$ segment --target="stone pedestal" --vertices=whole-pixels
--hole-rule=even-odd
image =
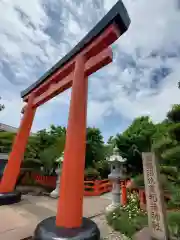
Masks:
[[[55,217],[51,217],[44,220],[38,224],[35,230],[33,238],[35,240],[100,240],[100,232],[96,224],[92,220],[87,218],[83,218],[81,226],[78,228],[69,228],[69,229],[62,227],[57,227],[56,224],[56,219]]]
[[[61,174],[61,170],[59,167],[56,171],[57,176],[56,187],[50,194],[51,197],[54,198],[58,198],[59,196],[60,181]]]
[[[112,202],[106,209],[107,212],[113,211],[113,210],[119,206],[120,206],[120,197],[121,193],[120,188],[120,179],[117,178],[112,184]]]

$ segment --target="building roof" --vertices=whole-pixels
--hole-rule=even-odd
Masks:
[[[0,132],[4,131],[7,132],[17,133],[18,129],[19,128],[13,127],[11,126],[6,124],[0,123]],[[34,135],[31,131],[30,136]]]
[[[114,23],[118,26],[122,35],[128,28],[130,24],[130,19],[126,9],[124,5],[121,0],[119,0],[112,8],[97,24],[77,45],[66,55],[48,71],[38,80],[29,87],[23,91],[21,93],[21,97],[23,98],[26,96],[39,86],[55,73],[55,72],[66,64],[74,57],[97,37],[109,26]]]
[[[15,134],[17,132],[18,128],[12,127],[12,126],[1,123],[0,124],[0,131],[14,132]]]
[[[0,160],[8,160],[9,155],[5,153],[0,153]]]

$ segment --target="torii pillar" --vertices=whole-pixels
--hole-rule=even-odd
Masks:
[[[116,41],[128,28],[130,24],[130,19],[122,1],[118,1],[114,6],[105,16],[71,51],[41,78],[21,94],[23,99],[27,104],[22,122],[14,144],[12,150],[0,187],[0,191],[4,197],[8,198],[8,194],[13,192],[15,184],[24,152],[28,136],[34,115],[35,109],[57,95],[72,86],[72,89],[69,116],[67,131],[63,165],[61,179],[60,196],[58,201],[57,216],[48,218],[37,225],[34,235],[34,240],[59,240],[66,239],[83,240],[87,239],[100,240],[100,233],[96,224],[91,220],[83,217],[84,173],[85,160],[86,132],[87,99],[88,93],[88,76],[95,72],[112,61],[112,52],[110,45]],[[13,175],[12,167],[14,168],[15,174]]]

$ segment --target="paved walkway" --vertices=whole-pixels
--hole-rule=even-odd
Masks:
[[[48,197],[42,196],[38,196],[24,195],[22,201],[19,203],[8,206],[0,206],[0,239],[12,240],[17,240],[24,239],[32,235],[35,228],[38,223],[44,219],[48,217],[56,215],[56,211],[57,201],[56,199],[52,199]],[[83,207],[84,216],[93,218],[100,228],[103,238],[107,236],[109,229],[105,223],[104,212],[106,207],[110,204],[111,200],[109,198],[109,194],[99,197],[85,197]],[[103,221],[99,221],[102,217]],[[116,239],[121,239],[119,238],[113,238]]]

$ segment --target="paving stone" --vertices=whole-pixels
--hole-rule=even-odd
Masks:
[[[5,206],[0,206],[0,216],[1,214],[0,221],[0,233],[7,232],[5,231],[12,230],[19,227],[24,226],[27,224],[28,224],[28,220],[19,213],[16,211],[12,209]]]
[[[39,222],[48,217],[56,215],[57,207],[57,199],[52,199],[46,196],[36,196],[24,195],[21,202],[12,205],[6,206],[0,206],[0,213],[2,217],[0,219],[0,239],[13,240],[18,240],[28,238],[33,235],[34,230]],[[91,217],[103,214],[105,212],[105,208],[112,202],[108,199],[103,199],[99,197],[85,197],[83,207],[84,216]],[[106,227],[101,227],[104,232]]]

